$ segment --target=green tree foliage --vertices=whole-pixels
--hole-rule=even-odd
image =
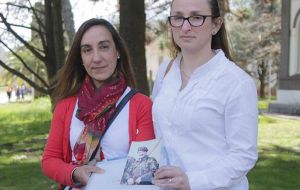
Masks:
[[[265,96],[265,91],[266,84],[274,83],[275,82],[270,80],[277,77],[280,58],[280,43],[281,21],[281,1],[277,0],[254,0],[250,1],[246,4],[242,4],[243,0],[231,0],[232,6],[235,8],[231,10],[231,14],[227,15],[228,32],[230,36],[230,40],[235,60],[250,74],[260,82],[260,95],[263,99]]]

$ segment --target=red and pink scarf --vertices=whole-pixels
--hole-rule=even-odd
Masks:
[[[95,150],[98,144],[99,140],[106,128],[109,120],[112,116],[114,112],[116,107],[116,103],[124,92],[127,86],[123,73],[119,73],[118,77],[114,79],[110,82],[102,85],[99,89],[96,89],[92,82],[92,79],[87,75],[82,85],[78,95],[78,108],[76,116],[79,120],[83,121],[85,126],[75,144],[74,149],[74,155],[76,159],[75,165],[76,164],[80,165],[88,163],[91,156]],[[100,155],[95,155],[96,159],[104,160],[104,156],[100,146]]]

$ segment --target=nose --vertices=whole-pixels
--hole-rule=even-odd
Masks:
[[[192,27],[188,21],[189,20],[184,20],[183,24],[181,28],[183,31],[190,31]]]
[[[101,61],[102,57],[101,52],[96,50],[95,52],[94,50],[93,58],[93,62],[97,63]]]

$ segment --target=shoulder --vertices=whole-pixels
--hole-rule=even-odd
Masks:
[[[216,79],[218,83],[223,85],[220,87],[224,93],[223,95],[227,94],[224,92],[228,92],[228,96],[235,97],[240,96],[244,96],[247,91],[246,97],[247,96],[251,96],[255,94],[256,92],[256,87],[255,80],[245,71],[238,65],[235,63],[231,61],[226,58],[226,60],[222,63],[222,68]]]
[[[164,60],[164,61],[160,63],[157,73],[156,77],[159,78],[163,78],[167,69],[168,66],[172,61],[173,60],[175,59],[168,59]]]
[[[70,96],[72,97],[68,97],[61,100],[56,104],[55,109],[56,110],[60,110],[69,108],[70,106],[73,107],[75,106],[77,98],[77,96]]]
[[[231,76],[235,78],[236,79],[248,80],[251,79],[251,76],[237,64],[231,61],[229,61],[228,65],[227,63],[228,68],[227,70]]]
[[[139,92],[135,94],[132,98],[133,101],[140,103],[152,104],[152,103],[151,99],[147,96]]]
[[[220,76],[220,80],[224,80],[225,77],[226,79],[229,83],[234,84],[242,83],[246,81],[253,81],[252,77],[236,63],[226,58],[224,54],[223,57],[221,59],[221,72],[219,73],[221,77]]]

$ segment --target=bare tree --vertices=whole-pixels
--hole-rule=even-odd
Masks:
[[[71,43],[75,35],[74,20],[72,9],[72,8],[71,4],[69,0],[62,0],[62,15],[66,32],[67,32],[68,39],[66,43],[65,44],[69,46],[70,46]]]
[[[51,94],[52,87],[55,83],[55,76],[58,70],[63,64],[65,56],[64,47],[65,49],[64,38],[64,34],[62,14],[62,1],[58,0],[44,0],[44,3],[39,2],[34,5],[31,4],[30,0],[25,1],[6,3],[6,12],[0,12],[0,21],[4,26],[4,31],[1,35],[0,42],[6,49],[10,51],[13,56],[22,64],[26,71],[31,74],[27,75],[17,69],[8,61],[0,60],[0,64],[3,68],[24,80],[38,91],[45,94]],[[20,47],[24,47],[28,51],[30,55],[35,57],[36,60],[36,64],[42,64],[46,71],[46,76],[42,75],[35,69],[40,67],[39,66],[26,62],[24,57],[17,51]],[[21,24],[16,24],[12,19],[16,13],[23,12],[23,15],[32,15],[33,24],[29,25],[24,24],[20,21]],[[18,31],[21,27],[24,31],[26,29],[32,32],[31,39],[25,39]],[[17,46],[9,44],[6,39],[10,39],[17,42]]]

